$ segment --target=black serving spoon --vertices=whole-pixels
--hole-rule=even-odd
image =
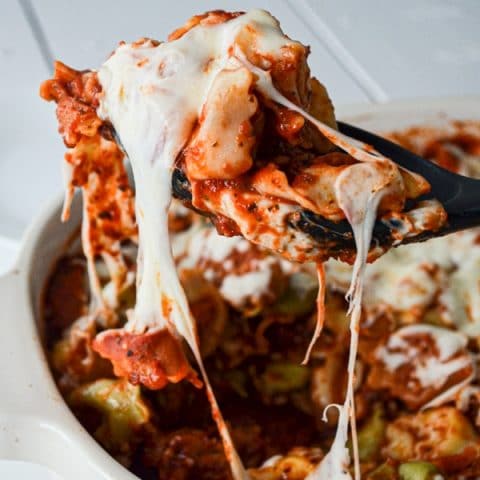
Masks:
[[[435,199],[442,204],[448,215],[447,225],[436,231],[427,231],[415,236],[405,238],[402,243],[411,243],[425,240],[457,231],[480,226],[480,181],[450,172],[386,139],[367,131],[343,122],[338,122],[339,131],[344,134],[374,147],[381,154],[403,167],[424,177],[431,184],[431,192],[415,201]],[[316,243],[323,245],[328,244],[328,248],[335,250],[347,250],[355,248],[353,233],[349,224],[346,220],[335,222],[330,221],[308,210],[303,210],[289,219],[290,226],[309,234]],[[392,233],[396,225],[392,224],[392,220],[387,221],[377,220],[374,227],[372,239],[372,246],[390,246],[394,240]],[[172,180],[173,193],[175,197],[188,202],[191,198],[190,186],[187,178],[180,169],[175,169]]]
[[[438,231],[423,232],[420,236],[422,240],[474,227],[480,226],[480,180],[475,179],[453,173],[405,149],[397,144],[377,135],[346,123],[339,122],[339,128],[342,133],[372,146],[379,152],[401,166],[424,177],[432,187],[430,193],[417,200],[436,199],[442,204],[448,216],[447,224]],[[406,242],[413,242],[419,240],[418,236],[406,239]]]

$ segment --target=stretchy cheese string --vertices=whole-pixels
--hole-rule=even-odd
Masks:
[[[237,49],[234,55],[257,76],[257,89],[266,97],[300,114],[312,123],[333,143],[361,162],[369,162],[369,165],[354,165],[343,172],[337,179],[335,187],[338,201],[352,227],[357,251],[350,288],[347,294],[349,305],[348,313],[351,315],[350,328],[351,337],[348,364],[348,374],[347,391],[344,404],[334,406],[340,410],[336,435],[330,451],[314,472],[308,476],[308,480],[322,480],[333,479],[346,480],[351,478],[347,468],[350,462],[348,449],[346,445],[348,438],[348,419],[350,418],[352,437],[355,479],[360,479],[360,467],[355,417],[354,394],[354,372],[358,346],[359,325],[361,313],[361,302],[363,293],[364,273],[377,210],[381,198],[388,192],[388,188],[368,191],[368,185],[364,186],[364,199],[348,201],[348,187],[342,192],[341,181],[350,174],[352,168],[369,170],[368,174],[375,180],[375,167],[378,162],[390,162],[387,158],[381,156],[367,145],[345,136],[320,122],[282,95],[274,86],[269,73],[252,65],[245,57],[242,52]],[[348,202],[341,202],[346,195]],[[306,359],[308,358],[310,347]]]

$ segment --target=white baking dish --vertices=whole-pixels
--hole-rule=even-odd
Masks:
[[[60,223],[61,199],[57,199],[39,217],[30,228],[24,238],[17,261],[11,272],[0,278],[0,458],[35,462],[47,466],[67,480],[95,480],[99,479],[126,480],[136,478],[105,452],[82,427],[70,411],[57,390],[51,375],[42,349],[40,315],[39,309],[43,286],[53,264],[62,252],[64,246],[79,224],[81,209],[77,198],[74,204],[71,220],[65,224]],[[451,119],[480,119],[480,97],[398,102],[379,105],[366,105],[338,108],[337,116],[365,128],[377,131],[386,131],[421,124],[440,125]]]

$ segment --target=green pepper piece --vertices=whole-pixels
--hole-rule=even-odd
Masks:
[[[127,441],[133,432],[141,426],[149,421],[150,415],[149,409],[142,398],[140,387],[132,385],[123,379],[116,380],[110,379],[102,379],[80,386],[71,393],[70,400],[73,405],[88,405],[103,414],[103,420],[101,426],[97,429],[96,436],[103,444],[118,446]]]
[[[375,404],[373,408],[373,412],[363,425],[358,434],[359,457],[362,462],[372,460],[379,451],[384,438],[386,425],[383,408],[382,408],[381,404]]]
[[[303,388],[308,382],[310,378],[310,369],[307,367],[292,363],[286,362],[277,362],[277,363],[268,364],[263,374],[254,382],[259,390],[268,395],[272,395],[286,393]]]
[[[398,471],[400,480],[432,480],[440,473],[436,466],[428,462],[420,461],[411,461],[400,465]]]

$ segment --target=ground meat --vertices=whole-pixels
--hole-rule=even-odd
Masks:
[[[49,288],[45,292],[45,303],[46,307],[44,311],[45,320],[48,327],[46,331],[47,344],[51,345],[53,341],[59,338],[62,332],[81,316],[87,313],[89,295],[88,294],[85,260],[80,255],[72,257],[64,257],[59,260],[51,277],[50,276]]]
[[[144,459],[146,464],[156,466],[158,473],[158,480],[227,480],[232,479],[229,466],[226,460],[220,440],[208,436],[203,430],[185,429],[176,431],[166,436],[159,436],[158,440],[145,447]]]

